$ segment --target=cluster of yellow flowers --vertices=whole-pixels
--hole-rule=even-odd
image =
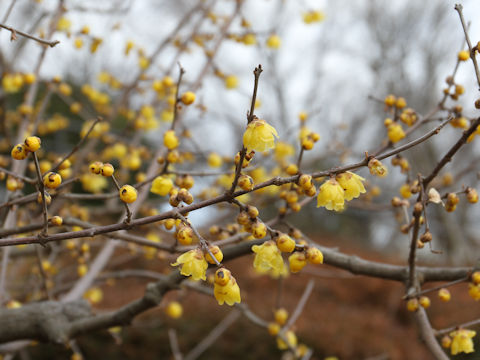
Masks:
[[[462,352],[467,354],[474,352],[474,344],[472,338],[476,335],[476,331],[461,328],[454,331],[449,334],[450,335],[445,335],[442,339],[442,346],[447,349],[450,348],[451,355],[456,355],[462,353]]]
[[[303,20],[306,24],[310,24],[323,21],[325,19],[325,15],[322,11],[318,10],[312,10],[303,14]]]
[[[192,280],[196,281],[201,280],[206,280],[206,272],[208,268],[208,263],[213,264],[220,264],[223,259],[223,254],[218,246],[209,246],[208,252],[204,253],[200,248],[193,249],[179,256],[175,262],[170,265],[175,266],[181,266],[180,273],[185,276],[190,276]],[[240,290],[235,278],[231,274],[229,270],[221,266],[215,273],[214,280],[214,295],[219,304],[222,305],[226,303],[231,306],[241,302]],[[214,257],[212,259],[211,253]]]
[[[11,151],[11,156],[16,160],[22,160],[26,159],[29,153],[37,151],[41,146],[41,139],[38,137],[34,136],[30,136],[25,139],[24,143],[20,143],[14,146]]]
[[[298,251],[294,251],[296,248],[296,243],[289,235],[282,233],[278,233],[272,240],[266,241],[261,245],[256,245],[252,246],[252,250],[255,254],[253,266],[259,274],[268,274],[275,278],[280,276],[284,276],[288,275],[288,271],[281,254],[283,252],[292,254],[288,257],[289,264],[289,268],[292,273],[298,272],[309,262],[313,264],[319,264],[323,263],[323,255],[319,249],[313,246],[309,246],[303,242],[299,244],[301,247]]]
[[[468,291],[470,296],[476,301],[480,301],[480,271],[475,271],[471,276],[471,281],[468,285],[469,289]]]
[[[385,110],[389,112],[394,118],[388,117],[384,120],[384,125],[387,129],[387,135],[389,139],[392,143],[396,143],[406,137],[405,131],[400,123],[401,122],[405,124],[410,127],[416,123],[417,119],[417,115],[415,111],[410,108],[406,108],[407,104],[406,100],[402,97],[396,97],[391,94],[384,98]]]
[[[35,82],[36,78],[35,74],[31,73],[21,74],[23,73],[17,73],[13,74],[7,73],[2,76],[2,86],[3,90],[7,93],[16,93],[20,91],[25,84],[29,85]]]
[[[288,311],[284,308],[279,308],[274,311],[274,321],[269,323],[267,328],[270,335],[275,336],[277,341],[277,346],[279,350],[295,349],[295,356],[298,358],[302,358],[308,351],[308,347],[304,344],[298,344],[298,340],[295,332],[291,329],[285,327],[287,321],[289,316]]]
[[[440,340],[443,347],[450,350],[452,355],[456,355],[463,352],[466,353],[470,353],[474,352],[474,344],[472,339],[476,335],[476,331],[460,328],[454,331],[453,331],[446,335]],[[476,301],[480,300],[480,271],[475,271],[470,277],[470,282],[468,285],[468,294]],[[408,311],[414,312],[418,310],[421,305],[425,309],[430,307],[431,303],[430,299],[426,296],[421,296],[419,297],[411,298],[407,301],[406,306]],[[451,299],[451,295],[448,289],[442,287],[438,292],[438,297],[443,302],[449,302]]]
[[[354,173],[350,172],[346,172],[338,175],[337,176],[326,181],[320,186],[317,198],[317,207],[324,207],[328,210],[341,211],[344,209],[345,200],[349,201],[360,196],[361,194],[366,192],[363,182],[365,179]]]

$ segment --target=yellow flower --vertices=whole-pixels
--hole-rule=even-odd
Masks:
[[[468,292],[471,298],[472,298],[476,301],[479,301],[480,299],[480,284],[476,285],[473,283],[469,283],[469,288]]]
[[[70,29],[71,25],[71,21],[68,19],[64,17],[61,17],[58,21],[57,26],[57,30],[60,31],[67,31]]]
[[[244,35],[242,40],[245,45],[255,45],[257,41],[255,35],[251,33],[249,33]]]
[[[181,265],[181,274],[185,276],[192,276],[192,280],[206,280],[206,271],[208,267],[208,264],[204,257],[203,251],[198,248],[197,249],[191,250],[181,255],[177,258],[176,262],[170,265],[175,266]]]
[[[325,14],[321,11],[320,10],[316,10],[316,11],[313,10],[303,14],[303,21],[307,24],[311,24],[316,22],[320,22],[325,19]]]
[[[470,54],[469,51],[465,50],[463,50],[458,53],[458,60],[461,61],[466,61],[470,58]]]
[[[2,79],[2,86],[5,92],[10,93],[14,93],[19,91],[23,85],[24,81],[23,77],[19,74],[5,74]]]
[[[274,241],[270,240],[265,242],[261,245],[256,245],[252,246],[252,251],[256,254],[253,265],[257,272],[261,274],[271,273],[270,274],[275,277],[287,275],[287,270],[280,252]]]
[[[317,200],[317,207],[324,207],[328,210],[342,211],[344,208],[345,192],[341,185],[334,179],[330,179],[322,184],[319,189]]]
[[[174,130],[169,130],[165,132],[164,137],[164,145],[168,148],[166,149],[172,150],[177,148],[179,144],[179,140],[177,136],[176,135]]]
[[[289,256],[288,261],[289,259],[289,266],[290,270],[292,273],[296,273],[303,269],[303,267],[305,267],[307,263],[307,259],[304,252],[297,251],[295,252]],[[321,260],[322,260],[323,263],[323,257]]]
[[[337,181],[344,190],[344,198],[349,201],[360,196],[360,194],[366,192],[365,188],[362,182],[366,180],[362,177],[352,172],[347,172],[339,174],[335,177]]]
[[[93,304],[96,304],[102,301],[103,297],[103,293],[101,289],[97,287],[94,287],[89,289],[84,293],[83,297]]]
[[[140,58],[139,56],[138,63],[139,67],[143,70],[147,69],[150,64],[150,63],[149,59],[143,56],[141,56]]]
[[[397,123],[392,123],[392,124],[388,126],[388,137],[392,143],[395,143],[401,140],[401,139],[405,138],[406,135],[401,125]]]
[[[448,289],[444,288],[441,288],[438,293],[438,295],[441,301],[446,302],[450,301],[451,297],[451,295]]]
[[[182,305],[178,302],[177,301],[173,301],[169,303],[165,309],[165,313],[170,317],[174,319],[180,318],[181,317],[183,313],[183,309]]]
[[[400,187],[400,191],[399,191],[402,197],[406,199],[410,198],[412,195],[411,191],[410,186],[409,184],[404,184]]]
[[[469,124],[467,118],[463,117],[457,117],[453,119],[450,121],[450,125],[455,128],[467,129],[469,126]]]
[[[208,157],[207,161],[209,166],[214,168],[221,167],[223,162],[221,156],[218,154],[214,152],[213,152],[209,154]]]
[[[233,89],[237,87],[238,85],[238,78],[234,75],[230,75],[226,77],[225,78],[225,85],[227,89]]]
[[[476,335],[475,331],[464,329],[460,329],[449,333],[452,338],[451,351],[452,356],[462,352],[469,353],[474,352],[474,348],[472,338]]]
[[[232,276],[230,271],[224,268],[221,268],[216,271],[215,275],[214,286],[214,295],[219,304],[222,305],[226,302],[230,306],[241,302],[240,290],[238,285],[234,277]]]
[[[158,176],[153,180],[152,185],[150,191],[161,196],[164,196],[168,194],[172,188],[173,187],[173,183],[171,179],[163,176]]]
[[[267,40],[266,43],[267,47],[268,47],[272,49],[279,49],[281,45],[281,38],[277,35],[276,34],[272,34]]]
[[[275,137],[278,138],[278,134],[275,128],[268,124],[265,120],[255,119],[249,123],[243,137],[243,145],[249,150],[254,150],[262,152],[275,147]]]

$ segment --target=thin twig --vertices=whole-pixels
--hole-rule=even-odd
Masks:
[[[430,175],[423,179],[423,185],[425,189],[427,188],[429,183],[437,176],[440,171],[447,163],[451,161],[456,152],[465,144],[470,135],[472,135],[477,129],[480,123],[480,117],[474,121],[467,130],[463,132],[462,136],[460,138],[444,156],[438,163],[432,171]]]
[[[9,170],[2,167],[0,167],[0,172],[3,172],[8,175],[21,180],[28,183],[33,184],[37,181],[36,180],[25,176],[14,172]]]
[[[466,23],[464,19],[463,12],[463,6],[460,4],[456,4],[454,8],[458,12],[462,26],[465,36],[466,41],[469,49],[470,57],[472,60],[474,67],[478,85],[479,85],[479,91],[480,89],[480,72],[475,53],[476,48],[473,48],[472,44],[469,37]]]
[[[417,243],[420,226],[420,221],[421,211],[419,212],[414,212],[413,217],[414,215],[414,221],[411,239],[410,244],[409,256],[408,257],[409,277],[407,287],[408,294],[417,284],[416,267],[416,252],[418,245]],[[418,203],[422,203],[423,194],[421,190],[417,200]]]
[[[44,45],[47,45],[51,47],[54,47],[61,42],[57,40],[51,41],[49,41],[45,40],[15,29],[9,26],[2,24],[0,24],[0,28],[3,28],[11,32],[11,40],[13,41],[17,39],[16,34],[20,35],[27,38],[38,42]]]
[[[168,329],[168,334],[170,346],[175,360],[182,360],[183,358],[182,354],[181,354],[178,342],[178,340],[176,332],[173,328]]]
[[[480,324],[480,318],[478,319],[477,319],[467,322],[454,326],[447,328],[438,330],[434,330],[435,336],[440,336],[446,334],[447,334],[458,329],[459,328],[466,328],[474,326]]]
[[[35,245],[36,254],[37,262],[39,268],[39,272],[42,280],[42,285],[44,289],[46,297],[51,301],[52,297],[48,287],[47,275],[44,270],[43,265],[40,249],[39,245]]]
[[[126,217],[125,221],[127,224],[131,222],[132,214],[132,213],[127,203],[122,201],[126,210]],[[118,191],[122,190],[117,180],[113,174],[112,175],[111,177],[114,184]]]
[[[5,23],[10,15],[16,3],[16,0],[12,0],[7,11],[4,16],[2,20],[2,23]]]
[[[182,82],[183,76],[185,73],[185,69],[180,65],[182,64],[178,63],[179,71],[179,73],[177,81],[175,93],[174,112],[173,119],[170,128],[170,130],[174,130],[176,125],[179,121],[179,115],[178,111],[179,101],[179,90]],[[169,157],[165,156],[165,162],[159,175],[161,175],[167,172],[169,164],[168,158]]]
[[[307,301],[313,290],[315,283],[314,279],[310,279],[299,301],[298,302],[296,307],[294,311],[283,328],[286,330],[290,329],[292,326],[296,321],[301,314],[305,306]]]
[[[217,341],[220,336],[241,316],[241,312],[237,310],[233,310],[215,326],[207,336],[199,342],[197,344],[184,358],[186,360],[195,360]]]
[[[58,170],[61,165],[77,151],[81,147],[95,127],[99,122],[103,121],[103,120],[99,115],[94,121],[88,130],[84,137],[82,137],[78,143],[73,147],[71,151],[60,160],[53,168],[49,170],[54,172]]]
[[[469,280],[470,276],[465,276],[467,277],[460,278],[456,280],[430,288],[420,291],[412,293],[409,294],[404,296],[403,299],[418,297],[425,294],[429,293],[445,288],[461,283],[465,282]]]
[[[263,70],[260,63],[253,71],[254,77],[254,84],[252,97],[251,102],[250,110],[247,114],[247,126],[255,117],[254,112],[257,93],[259,81],[260,76]],[[236,165],[235,176],[233,181],[231,187],[227,193],[227,194],[231,195],[233,194],[238,183],[238,180],[240,176],[247,150],[243,144],[241,149],[238,163]]]
[[[38,190],[40,191],[42,199],[42,205],[43,221],[44,219],[43,226],[42,235],[47,235],[48,233],[48,213],[46,200],[45,189],[38,159],[36,152],[32,152],[32,156],[34,160],[35,167],[38,181]]]
[[[204,252],[207,252],[213,260],[218,267],[222,266],[220,262],[217,259],[212,253],[209,247],[208,241],[204,239],[198,231],[182,214],[179,213],[175,216],[182,220],[185,224],[189,225],[192,230],[199,240],[202,248]]]
[[[178,120],[176,119],[178,118],[179,94],[180,87],[182,80],[184,73],[185,75],[185,69],[180,65],[182,64],[178,63],[179,71],[179,72],[176,89],[175,92],[174,115],[170,129],[173,131]]]

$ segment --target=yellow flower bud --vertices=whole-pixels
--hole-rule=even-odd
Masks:
[[[58,173],[50,172],[46,174],[43,179],[44,184],[47,188],[54,189],[58,187],[61,184],[62,180],[61,176]]]
[[[133,186],[129,185],[125,185],[120,188],[119,193],[120,198],[123,202],[128,203],[133,203],[137,198],[137,191]]]

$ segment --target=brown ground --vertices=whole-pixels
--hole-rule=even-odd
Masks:
[[[314,349],[314,360],[334,355],[341,359],[428,359],[432,358],[420,342],[412,315],[405,310],[405,305],[401,298],[405,290],[401,283],[351,275],[325,266],[314,267],[309,265],[301,274],[290,276],[284,283],[281,304],[292,312],[310,277],[315,279],[315,287],[301,316],[295,326],[299,340]],[[168,319],[160,309],[152,310],[136,319],[133,326],[122,331],[123,343],[118,346],[106,331],[79,339],[79,344],[84,351],[87,359],[98,359],[102,353],[102,359],[172,359],[167,333],[168,328],[174,328],[179,338],[180,348],[185,354],[217,324],[231,309],[226,306],[220,307],[213,298],[192,292],[177,291],[168,294],[167,299],[180,299],[184,307],[184,316],[178,320]],[[200,359],[279,359],[282,353],[276,349],[274,339],[265,331],[242,318],[226,331],[217,344],[206,352]],[[242,298],[256,314],[270,321],[277,300],[278,282],[267,277],[255,275],[252,268],[252,256],[231,261],[228,266],[236,277],[242,291]],[[466,283],[451,288],[452,302],[445,304],[436,299],[436,292],[431,295],[432,305],[428,312],[435,327],[440,328],[477,318],[480,314],[480,306],[468,297]],[[106,296],[100,307],[105,309],[117,307],[142,295],[146,282],[142,280],[125,279],[119,280],[113,288],[104,288]],[[33,352],[40,358],[66,358],[68,353],[59,354],[60,348],[41,345]],[[350,248],[341,250],[380,262],[381,257]],[[153,269],[155,262],[149,261]],[[139,263],[131,263],[132,268]]]

